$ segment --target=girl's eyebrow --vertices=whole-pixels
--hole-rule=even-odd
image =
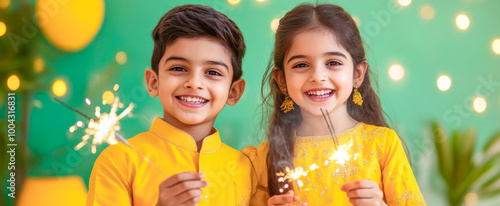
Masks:
[[[327,52],[323,55],[326,56],[339,56],[343,57],[347,59],[347,56],[341,52],[335,51],[331,51],[333,52]],[[308,56],[304,55],[295,55],[291,57],[290,57],[287,62],[287,64],[291,61],[295,59],[301,58],[305,58]]]

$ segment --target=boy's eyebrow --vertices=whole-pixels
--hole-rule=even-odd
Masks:
[[[205,61],[205,64],[214,65],[219,65],[225,67],[229,72],[229,70],[228,66],[223,62],[217,61],[210,60],[212,61]]]
[[[168,58],[165,60],[165,64],[166,63],[169,61],[173,60],[177,60],[186,62],[190,62],[188,60],[182,57],[172,56]]]
[[[326,56],[332,55],[336,56],[340,56],[343,57],[347,59],[346,55],[340,52],[327,52],[323,55]],[[306,58],[308,56],[304,55],[297,55],[290,57],[288,61],[286,62],[288,63],[294,59],[302,58]]]

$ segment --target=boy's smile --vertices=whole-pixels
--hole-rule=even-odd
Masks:
[[[214,38],[205,37],[189,38],[181,37],[166,47],[164,55],[160,61],[157,75],[151,70],[146,71],[146,81],[148,85],[148,89],[151,96],[159,96],[160,101],[164,109],[164,120],[176,127],[180,128],[184,128],[188,126],[197,126],[206,125],[210,131],[217,116],[226,103],[233,105],[233,88],[243,82],[243,88],[245,82],[241,79],[232,83],[233,71],[231,60],[231,55],[224,45]],[[235,96],[239,99],[241,94]]]

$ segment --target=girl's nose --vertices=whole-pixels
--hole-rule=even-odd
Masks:
[[[328,79],[327,74],[325,70],[325,68],[322,68],[317,66],[313,66],[313,68],[311,70],[311,75],[309,79],[310,82],[317,82],[315,83],[326,81]]]

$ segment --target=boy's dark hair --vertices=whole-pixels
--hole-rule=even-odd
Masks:
[[[152,35],[154,42],[154,47],[151,62],[153,69],[158,75],[159,63],[165,52],[166,46],[170,45],[177,39],[183,37],[191,38],[202,37],[212,37],[220,41],[228,50],[231,54],[231,61],[233,69],[233,82],[242,76],[242,71],[241,67],[246,48],[242,34],[237,25],[225,15],[217,11],[210,7],[201,5],[191,5],[189,4],[176,7],[167,12],[160,20],[154,29]]]

